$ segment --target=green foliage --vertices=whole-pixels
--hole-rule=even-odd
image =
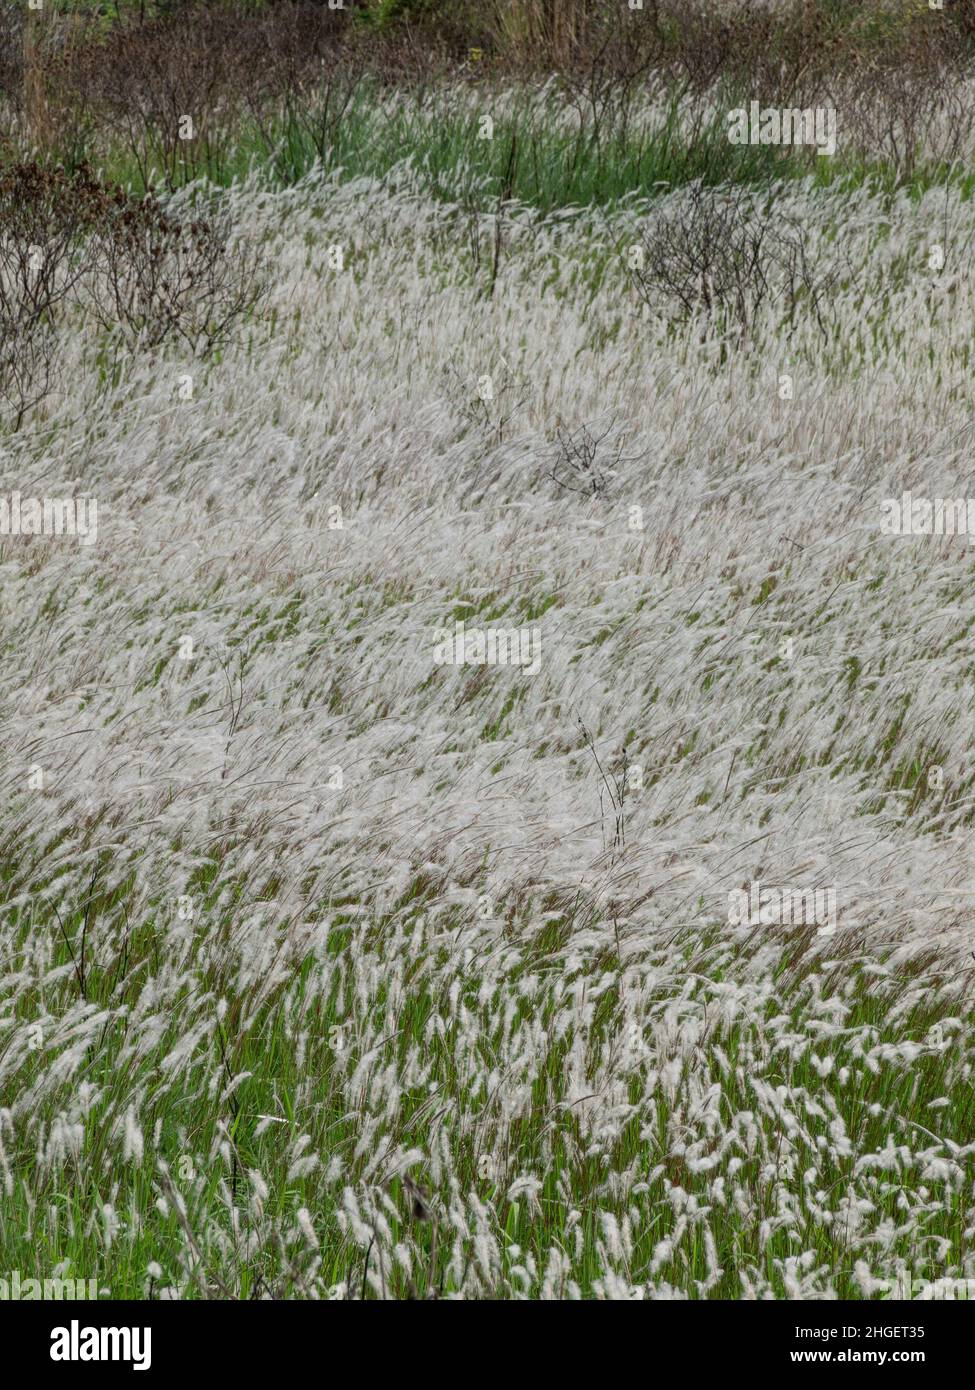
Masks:
[[[431,17],[443,13],[444,7],[440,0],[371,0],[367,8],[355,11],[355,21],[365,27],[375,30],[387,30],[399,22]]]

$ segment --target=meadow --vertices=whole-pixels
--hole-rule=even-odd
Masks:
[[[833,52],[804,28],[711,63],[711,11],[751,34],[797,7],[646,6],[604,80],[578,6],[497,2],[473,28],[384,3],[313,21],[355,47],[260,94],[203,73],[208,101],[122,100],[93,81],[106,46],[224,22],[221,10],[80,15],[67,68],[36,66],[35,97],[8,41],[0,180],[0,1068],[0,1276],[95,1279],[105,1298],[394,1300],[883,1299],[914,1278],[944,1289],[975,1278],[975,922],[973,904],[975,546],[907,501],[972,498],[973,53],[961,10],[877,4],[852,24],[838,3],[798,7],[836,26]],[[726,112],[751,100],[836,109],[837,153],[729,142]],[[735,919],[729,904],[753,887],[833,892],[835,920]],[[86,535],[29,534],[26,503],[90,497]],[[292,32],[317,63],[297,10],[256,6],[234,43]],[[533,663],[488,658],[484,634],[530,634]]]

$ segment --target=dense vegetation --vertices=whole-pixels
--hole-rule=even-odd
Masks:
[[[975,121],[972,5],[658,0],[389,0],[320,4],[70,3],[39,12],[0,2],[0,1273],[95,1278],[112,1297],[505,1298],[883,1297],[905,1278],[975,1279],[975,1027],[971,864],[973,551],[964,535],[884,534],[889,500],[971,493]],[[836,151],[728,140],[728,110],[752,102],[836,110]],[[838,903],[834,935],[807,921],[733,922],[729,896],[752,884],[828,887]],[[437,660],[440,632],[537,634],[539,669]],[[18,533],[30,499],[96,498],[97,535]]]

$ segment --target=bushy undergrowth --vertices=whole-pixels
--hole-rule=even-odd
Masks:
[[[175,188],[203,176],[223,184],[270,159],[282,180],[300,180],[317,160],[355,173],[381,173],[410,146],[420,167],[448,144],[470,143],[465,121],[438,112],[438,133],[421,120],[427,95],[447,82],[471,89],[463,108],[492,116],[511,75],[550,83],[546,124],[520,129],[521,177],[549,187],[551,207],[703,178],[713,183],[765,174],[777,150],[729,148],[722,123],[728,108],[755,97],[768,104],[836,106],[842,123],[844,158],[860,166],[876,160],[899,180],[951,166],[971,150],[973,46],[961,1],[940,11],[885,0],[852,10],[829,3],[769,5],[651,3],[635,12],[612,0],[588,6],[498,2],[496,10],[433,7],[426,23],[362,23],[372,11],[360,6],[339,11],[308,3],[182,5],[160,12],[152,7],[121,10],[112,24],[82,8],[32,21],[32,42],[23,44],[20,12],[0,11],[0,101],[14,151],[108,170],[126,186]],[[649,92],[666,93],[665,109],[710,109],[715,124],[649,143],[634,132]],[[392,90],[405,97],[397,116],[376,94]],[[802,176],[809,167],[804,152],[792,151],[788,165]],[[567,148],[558,133],[573,122],[582,142]],[[386,125],[384,148],[374,137]]]

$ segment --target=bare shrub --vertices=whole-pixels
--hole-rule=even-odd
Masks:
[[[46,395],[50,387],[57,344],[56,327],[58,312],[91,268],[90,234],[104,211],[104,193],[85,167],[70,175],[63,170],[42,168],[36,162],[0,167],[0,393],[12,415],[14,428],[19,428],[27,410]]]
[[[644,226],[639,255],[628,262],[632,282],[640,298],[655,313],[663,313],[685,319],[703,311],[707,319],[718,327],[733,327],[744,340],[764,305],[780,306],[782,317],[791,319],[803,305],[813,314],[825,336],[823,313],[827,294],[837,277],[836,270],[820,274],[811,262],[807,236],[800,224],[776,214],[767,197],[742,187],[714,189],[698,183],[692,184]]]
[[[23,78],[23,39],[24,7],[16,5],[10,0],[3,0],[0,4],[0,103],[10,109],[19,102]]]
[[[464,421],[467,428],[472,428],[493,443],[502,443],[509,425],[530,401],[532,394],[531,382],[525,377],[515,372],[502,359],[498,368],[475,379],[466,375],[453,362],[446,364],[442,370],[451,404]]]
[[[253,35],[260,58],[257,66],[261,77],[246,87],[244,97],[248,112],[261,132],[266,148],[276,152],[277,131],[282,125],[303,144],[310,145],[318,159],[324,161],[337,140],[340,126],[357,96],[365,75],[364,65],[354,60],[353,54],[337,45],[318,53],[320,34],[313,28],[307,30],[308,46],[292,47],[292,41],[300,38],[307,28],[299,23],[300,15],[296,15],[294,27],[283,35],[284,45],[276,47],[280,33],[269,26]]]
[[[344,107],[334,99],[342,74],[337,56],[350,32],[349,10],[331,10],[322,5],[281,3],[252,10],[232,4],[205,5],[193,0],[138,24],[120,20],[95,42],[51,58],[65,103],[126,147],[146,188],[160,179],[170,190],[203,173],[212,173],[243,117],[255,119],[268,138],[268,117],[280,116],[282,103],[326,143]]]
[[[654,14],[645,16],[636,12],[629,13],[629,22],[620,22],[618,15],[596,7],[585,26],[585,40],[572,47],[558,74],[559,91],[576,116],[578,135],[574,159],[581,157],[588,130],[597,155],[611,134],[625,144],[633,100],[663,61],[667,45],[657,26],[656,5],[654,0]]]
[[[181,217],[173,216],[152,193],[135,204],[119,189],[110,201],[106,215],[94,238],[95,269],[87,302],[97,321],[107,330],[120,333],[129,344],[155,348],[169,338],[180,339],[194,351],[210,351],[223,340],[233,325],[256,307],[265,293],[257,247],[235,237],[227,216],[219,213]]]
[[[45,168],[33,162],[0,167],[0,310],[22,319],[49,316],[53,307],[67,297],[90,264],[84,238],[98,225],[106,206],[104,191],[85,166],[70,175],[60,168]]]
[[[575,430],[569,428],[560,421],[556,431],[556,441],[547,477],[561,488],[590,498],[606,496],[624,460],[625,439],[612,421],[600,430],[585,423]]]
[[[958,31],[969,41],[975,38],[975,0],[944,0],[944,7]]]
[[[29,410],[47,396],[53,383],[59,343],[55,331],[45,323],[19,324],[0,313],[0,400],[6,408],[2,418],[15,431],[20,428]]]
[[[865,156],[882,160],[901,178],[909,178],[921,164],[953,164],[970,153],[975,121],[965,67],[949,59],[941,50],[932,47],[915,57],[911,64],[874,60],[863,66],[855,81],[842,84],[839,98],[855,144]]]
[[[156,347],[167,339],[180,339],[194,351],[211,351],[240,319],[254,309],[265,293],[258,247],[235,236],[227,215],[220,211],[175,217],[152,194],[139,201],[119,189],[102,185],[85,165],[72,173],[31,163],[0,166],[0,395],[14,428],[19,428],[27,411],[49,392],[53,379],[63,313],[70,304],[86,308],[98,324],[131,346]]]
[[[208,8],[193,6],[137,27],[118,25],[105,38],[81,51],[72,65],[70,80],[84,109],[92,111],[127,148],[146,187],[160,175],[169,189],[205,168],[209,144],[229,114],[228,108],[235,75],[241,71],[240,23],[229,8]]]

